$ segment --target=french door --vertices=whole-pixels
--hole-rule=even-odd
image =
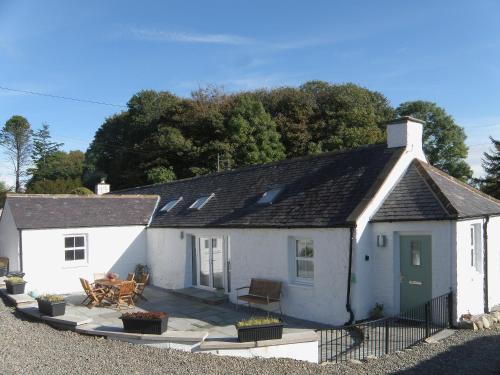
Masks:
[[[224,288],[224,254],[223,237],[200,237],[199,239],[198,262],[197,260],[198,287],[206,289],[215,289]]]

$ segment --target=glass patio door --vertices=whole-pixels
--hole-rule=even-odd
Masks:
[[[201,237],[200,239],[198,259],[198,287],[209,289],[224,288],[224,261],[223,238],[219,237]]]

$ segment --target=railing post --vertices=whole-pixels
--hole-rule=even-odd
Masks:
[[[385,324],[385,354],[389,354],[389,343],[390,335],[389,331],[390,327],[389,320],[391,319],[386,319]]]
[[[425,303],[425,338],[428,338],[430,335],[430,302],[426,302],[428,303]]]
[[[452,327],[453,325],[453,291],[450,291],[448,295],[448,327]]]

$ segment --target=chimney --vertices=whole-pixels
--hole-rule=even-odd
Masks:
[[[106,183],[105,178],[101,178],[101,179],[100,183],[97,184],[95,188],[95,192],[97,195],[101,195],[106,194],[110,192],[110,185]]]
[[[407,116],[404,116],[396,119],[387,124],[387,144],[388,148],[401,147],[405,147],[406,151],[415,153],[419,159],[426,160],[424,155],[422,146],[423,132],[423,125],[425,125],[424,121]]]

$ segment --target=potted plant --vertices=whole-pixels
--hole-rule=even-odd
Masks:
[[[380,319],[384,317],[384,308],[383,304],[376,303],[375,307],[370,311],[370,319],[372,320],[376,320]]]
[[[241,322],[236,323],[236,328],[238,332],[238,338],[239,342],[244,342],[265,340],[280,339],[282,338],[283,328],[283,322],[281,319],[272,317],[252,317],[252,318],[240,321]]]
[[[12,276],[5,279],[5,283],[7,291],[10,294],[24,294],[26,281],[21,277],[16,276]]]
[[[64,297],[57,295],[45,294],[36,298],[38,303],[38,307],[41,314],[51,316],[51,317],[64,315],[65,313],[66,302]]]
[[[155,334],[159,335],[163,333],[167,330],[168,320],[168,315],[164,312],[131,312],[127,313],[123,313],[120,319],[122,320],[125,332],[132,333],[151,334]]]
[[[9,263],[9,259],[5,257],[0,257],[0,277],[5,276],[7,275],[8,271]]]
[[[115,273],[110,271],[106,274],[106,278],[110,280],[111,281],[112,281],[118,278],[118,274]]]

